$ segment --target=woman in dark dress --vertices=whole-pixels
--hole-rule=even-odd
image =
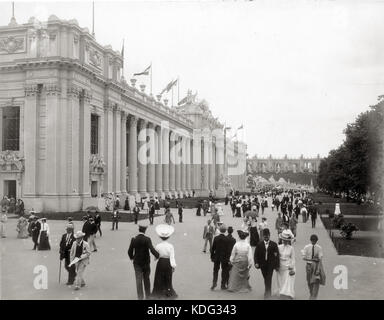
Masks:
[[[250,245],[252,248],[253,254],[255,250],[255,248],[259,242],[260,239],[259,236],[257,223],[257,219],[254,217],[252,217],[251,224],[250,229],[249,227],[250,241]]]
[[[236,205],[236,217],[241,217],[241,204],[238,202]]]
[[[128,197],[126,197],[124,206],[124,210],[129,211],[130,211],[129,201]]]
[[[202,205],[200,201],[197,206],[196,216],[201,216],[201,213]]]
[[[49,241],[49,226],[46,221],[46,218],[42,218],[41,221],[40,235],[39,237],[38,250],[49,250],[51,249]]]
[[[174,227],[169,225],[161,224],[156,227],[156,232],[163,241],[156,245],[155,249],[159,254],[159,258],[156,267],[155,275],[154,280],[154,285],[152,293],[152,298],[157,299],[173,299],[177,298],[177,294],[173,288],[172,281],[172,277],[174,270],[175,272],[176,265],[174,249],[173,245],[167,241],[174,231]]]

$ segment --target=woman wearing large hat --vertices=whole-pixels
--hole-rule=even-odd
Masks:
[[[232,266],[230,273],[229,283],[228,287],[228,291],[233,292],[248,292],[252,289],[249,284],[249,271],[251,267],[253,262],[252,255],[252,250],[250,244],[246,240],[249,234],[247,229],[237,230],[240,240],[237,241],[233,247],[230,258],[230,263]]]
[[[295,276],[295,254],[293,246],[291,244],[294,239],[290,230],[283,230],[279,237],[283,244],[278,245],[280,264],[279,270],[276,272],[277,278],[277,294],[282,298],[289,299],[293,299],[295,296],[294,288]]]
[[[156,227],[156,232],[163,241],[155,246],[155,250],[159,253],[159,257],[158,262],[156,268],[154,280],[154,286],[152,294],[152,297],[156,299],[175,299],[177,296],[172,284],[172,274],[176,267],[174,248],[172,244],[168,242],[168,238],[172,235],[174,231],[174,227],[170,225],[166,224],[161,224]]]

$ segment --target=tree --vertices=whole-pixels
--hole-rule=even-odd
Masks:
[[[318,183],[320,188],[333,192],[343,192],[348,193],[352,192],[360,196],[365,194],[369,191],[377,196],[382,196],[383,192],[383,179],[384,165],[383,161],[384,113],[384,96],[382,96],[376,105],[370,106],[370,110],[360,114],[352,124],[348,124],[344,132],[346,137],[344,142],[338,149],[330,151],[328,157],[324,158],[320,164],[318,178]]]

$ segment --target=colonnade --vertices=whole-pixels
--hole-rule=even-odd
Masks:
[[[159,123],[152,122],[114,107],[107,109],[104,120],[103,140],[105,150],[103,159],[106,165],[103,180],[103,192],[111,192],[124,195],[155,196],[163,197],[169,195],[190,195],[194,190],[196,195],[208,195],[210,191],[218,189],[220,179],[223,175],[224,164],[215,160],[224,161],[224,150],[223,139],[214,135],[210,130],[187,130],[163,126]]]

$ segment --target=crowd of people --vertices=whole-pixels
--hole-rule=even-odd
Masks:
[[[237,231],[239,239],[237,242],[232,236],[233,226],[226,227],[221,221],[214,203],[210,204],[212,216],[204,227],[203,234],[204,244],[202,252],[206,253],[208,242],[210,249],[210,256],[213,263],[213,278],[211,290],[217,288],[218,274],[221,267],[221,289],[231,292],[247,292],[251,290],[249,271],[253,265],[262,272],[265,286],[264,298],[269,299],[273,296],[283,299],[291,299],[295,297],[294,285],[296,272],[294,243],[297,236],[297,225],[301,214],[302,222],[306,223],[310,214],[312,222],[312,228],[315,228],[318,211],[318,206],[306,192],[296,193],[292,191],[283,192],[279,191],[270,191],[265,193],[250,195],[230,195],[226,197],[225,204],[230,205],[233,218],[242,218],[242,223]],[[322,263],[322,250],[318,243],[318,236],[314,233],[309,239],[311,243],[302,249],[301,253],[306,264],[307,281],[311,299],[316,299],[318,294],[320,284],[325,285],[325,275]],[[276,212],[275,226],[277,237],[277,243],[271,240],[271,232],[263,210],[269,206],[268,201],[269,199],[272,212]],[[276,275],[276,290],[272,291],[272,280],[274,271]]]
[[[218,284],[219,272],[221,268],[221,289],[230,292],[248,292],[252,290],[250,282],[250,271],[253,266],[261,272],[265,284],[264,298],[269,299],[273,296],[289,299],[295,298],[294,284],[296,275],[295,258],[295,240],[297,236],[297,225],[301,214],[303,224],[311,217],[313,229],[315,228],[318,211],[317,205],[307,193],[272,191],[249,195],[241,195],[229,194],[224,201],[224,205],[230,205],[234,225],[238,226],[236,231],[238,239],[233,236],[234,226],[225,226],[221,219],[224,214],[222,206],[212,196],[198,204],[196,216],[210,216],[203,228],[203,252],[208,253],[213,265],[213,277],[211,290],[215,290]],[[161,241],[155,247],[145,233],[148,226],[141,222],[138,227],[139,234],[132,238],[128,250],[128,256],[132,260],[135,272],[137,295],[139,299],[175,299],[177,295],[172,283],[172,275],[176,268],[175,250],[169,239],[176,229],[171,225],[176,223],[171,210],[170,201],[164,201],[164,221],[154,228]],[[95,239],[98,232],[102,237],[101,216],[97,211],[94,216],[89,212],[83,218],[82,229],[76,232],[72,217],[67,218],[66,232],[61,236],[59,255],[68,273],[67,285],[73,286],[77,290],[85,286],[84,274],[92,252],[98,252]],[[322,263],[323,254],[316,233],[310,236],[310,243],[302,249],[301,253],[306,264],[306,277],[311,299],[317,299],[320,284],[325,284],[325,275]],[[34,250],[50,250],[50,229],[45,217],[39,218],[33,213],[27,218],[21,215],[17,223],[17,237],[24,239],[31,236]],[[118,230],[120,215],[120,199],[116,197],[112,205],[113,209],[111,213],[112,231]],[[269,207],[276,213],[275,227],[277,236],[277,242],[271,241],[271,228],[264,211]],[[149,225],[153,225],[155,213],[160,210],[160,202],[153,199],[147,202]],[[152,289],[150,283],[150,253],[158,260]],[[144,208],[136,201],[132,209],[134,223],[138,224],[140,211]],[[177,223],[183,223],[183,201],[176,201],[176,208],[179,219]],[[276,276],[276,290],[272,290],[272,280],[274,272]],[[2,205],[2,213],[8,213],[8,207],[4,212]]]

